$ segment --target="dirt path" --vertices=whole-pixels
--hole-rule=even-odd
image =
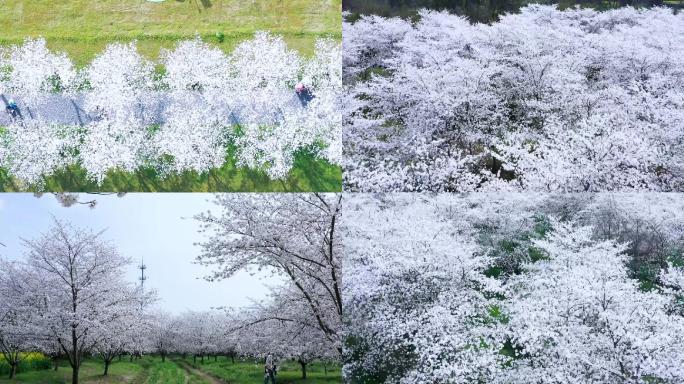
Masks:
[[[207,382],[211,384],[229,384],[207,373],[193,367],[189,364],[183,361],[175,361],[175,363],[185,370],[189,375],[195,375],[200,377]],[[190,379],[187,377],[186,375],[186,379]]]

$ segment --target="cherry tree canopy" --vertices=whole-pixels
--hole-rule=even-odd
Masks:
[[[380,382],[423,383],[430,382],[490,382],[500,368],[506,357],[497,353],[503,346],[504,339],[497,333],[497,326],[489,326],[489,310],[493,303],[489,296],[500,291],[499,282],[484,275],[484,271],[491,262],[462,226],[453,226],[441,212],[442,204],[407,195],[394,198],[367,196],[345,201],[343,237],[345,259],[344,268],[345,281],[344,298],[349,352],[345,361],[345,373],[352,377],[373,377]]]
[[[441,195],[411,194],[374,195],[354,194],[345,198],[341,234],[344,254],[345,378],[355,382],[420,383],[555,383],[677,383],[683,381],[684,353],[679,344],[684,334],[684,312],[681,304],[684,269],[684,196],[667,194],[604,194],[536,195],[506,194]]]
[[[684,15],[665,8],[642,9],[624,8],[602,12],[586,9],[557,10],[554,6],[531,5],[490,25],[469,23],[465,18],[443,12],[421,11],[417,22],[368,16],[344,25],[344,176],[348,191],[452,191],[499,190],[582,191],[631,190],[684,191],[684,32]]]
[[[306,365],[315,360],[339,361],[340,355],[337,344],[331,341],[329,335],[322,331],[319,325],[304,302],[298,299],[298,293],[286,286],[279,289],[274,290],[272,297],[266,303],[258,303],[250,308],[245,308],[238,313],[232,326],[229,331],[239,346],[242,354],[263,358],[270,354],[280,359],[291,359],[300,363],[305,378],[306,372]]]
[[[0,307],[0,355],[10,366],[9,378],[12,379],[16,372],[18,365],[24,357],[24,352],[33,349],[38,345],[35,335],[35,329],[30,326],[32,320],[40,315],[32,310],[34,297],[32,294],[31,287],[27,280],[28,272],[16,263],[8,262],[0,259]]]
[[[25,259],[11,264],[0,260],[0,288],[3,298],[0,308],[0,347],[26,352],[38,350],[55,357],[60,355],[66,357],[73,371],[72,383],[78,383],[79,369],[85,356],[97,353],[105,360],[105,375],[108,365],[115,356],[122,352],[135,350],[143,344],[139,333],[149,322],[145,314],[147,304],[152,303],[156,294],[152,291],[144,292],[139,288],[123,280],[123,268],[129,263],[128,259],[119,255],[113,245],[101,239],[101,233],[94,233],[79,229],[56,220],[54,225],[49,231],[34,239],[23,241],[27,250]]]
[[[512,344],[519,348],[521,357],[513,362],[513,371],[506,382],[521,383],[537,382],[544,383],[570,382],[607,383],[643,383],[648,376],[669,382],[684,381],[684,351],[679,343],[684,333],[684,317],[668,313],[669,297],[657,292],[642,292],[637,281],[630,278],[627,272],[625,250],[628,244],[619,244],[614,241],[593,241],[591,227],[578,227],[572,222],[567,223],[553,222],[554,229],[546,239],[534,241],[535,245],[545,252],[548,258],[526,265],[526,272],[516,276],[509,281],[511,302],[509,324]]]
[[[130,171],[143,167],[153,168],[162,175],[189,170],[204,172],[223,165],[228,154],[228,146],[234,146],[237,165],[263,169],[271,178],[285,178],[293,166],[295,154],[305,152],[339,165],[342,152],[340,96],[342,88],[340,43],[329,39],[317,39],[314,57],[306,58],[287,47],[282,37],[259,31],[253,39],[242,42],[228,55],[198,39],[180,42],[174,50],[163,52],[158,63],[146,59],[137,52],[135,43],[112,43],[84,69],[78,71],[65,55],[50,52],[42,39],[29,39],[23,44],[0,52],[0,94],[6,103],[11,97],[16,101],[23,117],[0,116],[0,166],[25,183],[39,187],[43,177],[70,165],[80,164],[90,178],[100,183],[111,169]],[[294,87],[301,81],[314,98],[305,105],[299,100]]]
[[[202,253],[198,258],[199,263],[214,267],[214,273],[207,278],[211,280],[226,278],[241,270],[256,268],[269,270],[285,279],[287,285],[275,294],[274,308],[291,307],[297,311],[270,310],[261,312],[264,316],[254,320],[255,323],[272,320],[282,320],[316,328],[333,347],[341,352],[341,319],[342,315],[341,270],[336,233],[341,210],[341,194],[283,194],[279,195],[263,194],[224,194],[217,196],[216,202],[222,209],[221,215],[203,214],[197,216],[208,239],[202,243]]]

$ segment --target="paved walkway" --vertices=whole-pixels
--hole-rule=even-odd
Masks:
[[[59,94],[50,94],[39,103],[34,105],[28,105],[19,97],[7,94],[0,94],[2,102],[2,111],[0,115],[0,126],[5,126],[11,123],[12,119],[6,109],[9,99],[14,99],[19,107],[24,119],[41,118],[49,122],[66,125],[85,125],[97,119],[97,116],[90,115],[84,108],[84,95],[77,95],[73,97],[69,97]],[[151,96],[151,102],[145,114],[141,108],[139,112],[141,117],[145,115],[144,125],[163,124],[166,110],[171,106],[172,102],[168,94],[160,92]],[[233,106],[232,108],[226,106],[219,111],[226,116],[226,125],[235,124],[241,122],[240,113],[241,108]],[[272,110],[265,110],[263,120],[269,122],[281,120]],[[292,100],[287,104],[288,108],[301,109],[302,107],[297,97],[293,92]],[[186,101],[190,109],[195,105],[201,105],[204,101],[200,94],[195,99]]]

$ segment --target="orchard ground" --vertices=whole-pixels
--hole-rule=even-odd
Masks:
[[[121,361],[114,360],[111,366],[107,377],[103,376],[103,363],[96,359],[89,359],[82,364],[80,376],[81,383],[90,383],[173,384],[195,383],[200,384],[214,384],[219,383],[242,384],[263,383],[263,365],[252,360],[236,360],[234,364],[226,357],[205,357],[205,362],[201,363],[199,357],[195,363],[192,358],[171,357],[164,362],[158,357],[147,356],[132,361],[125,355]],[[340,365],[329,365],[327,375],[323,363],[315,362],[307,365],[307,380],[301,379],[301,367],[295,362],[286,362],[281,365],[277,379],[277,383],[318,384],[342,383]],[[8,380],[4,374],[0,379],[0,384],[19,383],[28,383],[54,384],[70,382],[72,372],[66,361],[62,361],[56,372],[51,368],[47,369],[20,371],[14,380]]]
[[[56,2],[49,0],[9,0],[0,2],[0,24],[5,27],[0,35],[0,47],[20,44],[28,37],[43,37],[53,52],[65,52],[78,67],[84,67],[110,43],[136,41],[138,51],[147,58],[157,60],[162,49],[173,49],[179,41],[199,36],[205,41],[229,53],[241,41],[253,38],[255,31],[267,31],[282,36],[290,48],[298,51],[305,56],[313,55],[315,38],[326,37],[341,39],[341,0],[257,0],[251,1],[227,0],[169,0],[159,3],[136,0],[73,0],[66,2]],[[289,191],[341,191],[342,168],[304,153],[298,154],[293,168],[286,180],[272,180],[264,172],[236,167],[229,149],[225,166],[205,174],[191,172],[160,178],[154,171],[142,169],[133,173],[113,171],[101,186],[87,180],[83,169],[74,167],[46,176],[42,190],[59,191],[185,191],[189,192],[238,191]],[[5,170],[0,169],[0,191],[33,191],[8,175]]]

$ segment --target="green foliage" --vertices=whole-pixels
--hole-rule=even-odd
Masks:
[[[534,227],[532,232],[530,235],[531,238],[541,239],[546,237],[547,233],[553,230],[551,223],[548,217],[542,214],[538,214],[534,216]]]
[[[496,322],[503,324],[507,324],[509,320],[509,317],[501,310],[500,306],[496,305],[489,307],[489,316]]]
[[[387,382],[389,377],[402,377],[417,364],[417,354],[412,346],[402,345],[393,345],[385,350],[385,358],[381,361],[374,360],[375,366],[369,369],[365,369],[352,365],[345,367],[346,378],[349,383],[380,384]],[[370,352],[378,344],[370,343],[362,337],[350,335],[345,340],[345,351],[344,362],[356,362],[364,360],[364,355]]]
[[[504,271],[503,267],[499,265],[494,265],[485,270],[484,272],[485,276],[492,278],[499,278],[502,274]]]
[[[684,267],[684,250],[678,249],[674,251],[673,251],[668,258],[668,260],[673,266],[678,267]]]
[[[647,291],[661,288],[659,278],[660,272],[670,263],[677,267],[684,267],[684,249],[678,244],[669,244],[662,249],[656,249],[644,254],[639,251],[639,247],[632,246],[627,249],[627,254],[631,257],[628,262],[628,266],[631,272],[631,277],[637,279],[642,290]]]
[[[549,257],[544,251],[536,247],[532,246],[528,248],[528,253],[530,257],[530,261],[534,262],[542,260],[547,260]]]
[[[534,262],[549,258],[542,250],[535,247],[531,242],[535,239],[542,239],[546,237],[549,232],[553,230],[549,218],[541,214],[536,214],[533,218],[533,224],[530,228],[514,235],[510,238],[499,239],[491,251],[491,255],[494,259],[494,264],[484,272],[486,276],[494,278],[504,278],[511,274],[518,274],[522,272],[521,268],[523,263],[528,262]],[[480,238],[480,242],[489,244],[492,235],[496,235],[498,229],[485,226],[478,228],[481,234]]]
[[[359,73],[357,79],[363,82],[370,81],[373,76],[388,77],[393,73],[388,69],[380,67],[370,67]]]
[[[640,263],[638,260],[632,260],[632,264],[638,263],[636,266],[636,272],[633,277],[637,279],[639,283],[640,288],[644,291],[649,291],[657,287],[658,283],[658,277],[662,268],[654,266],[647,262]]]
[[[46,82],[45,87],[47,91],[53,93],[57,93],[63,91],[63,86],[61,78],[56,74],[53,74],[53,75],[47,78]]]
[[[17,372],[23,372],[40,370],[49,369],[51,366],[51,362],[49,358],[44,355],[40,353],[34,352],[22,354],[21,358],[20,363],[17,368]],[[10,366],[4,359],[0,354],[0,375],[8,375],[10,371]]]
[[[154,73],[153,77],[156,85],[155,85],[158,91],[165,91],[169,89],[168,84],[166,84],[161,81],[164,77],[166,75],[167,71],[166,67],[162,64],[156,64],[154,69]]]

